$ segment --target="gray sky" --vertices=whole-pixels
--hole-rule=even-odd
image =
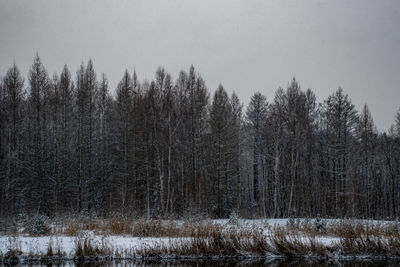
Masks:
[[[215,0],[197,1],[182,0],[136,1],[26,1],[0,0],[0,76],[16,61],[25,77],[37,50],[50,75],[61,70],[66,63],[74,75],[81,62],[92,58],[98,77],[103,71],[108,76],[112,92],[126,68],[132,73],[135,67],[140,80],[153,78],[156,68],[162,65],[176,78],[180,69],[187,69],[193,64],[212,91],[221,83],[230,92],[235,91],[246,105],[253,92],[260,91],[271,100],[277,87],[286,86],[294,75],[304,89],[312,88],[320,102],[342,85],[359,111],[366,102],[379,129],[384,131],[393,123],[396,110],[400,107],[400,0],[360,0],[250,1]]]

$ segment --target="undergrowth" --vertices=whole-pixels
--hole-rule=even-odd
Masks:
[[[75,246],[72,258],[78,262],[116,259],[159,258],[172,257],[211,258],[215,257],[232,258],[263,258],[271,256],[289,258],[303,257],[320,258],[332,258],[344,256],[400,257],[400,228],[398,222],[370,222],[350,220],[333,220],[328,222],[321,219],[311,220],[289,220],[287,226],[271,226],[267,224],[241,224],[240,220],[228,224],[217,223],[210,220],[202,221],[135,220],[115,215],[112,219],[107,220],[89,219],[64,221],[64,224],[56,228],[59,234],[75,237]],[[0,253],[1,261],[16,262],[22,257],[33,259],[59,259],[67,257],[57,236],[54,241],[51,236],[46,253],[31,249],[22,256],[21,245],[18,236],[9,237],[7,251]],[[164,238],[152,240],[155,242],[139,244],[134,247],[121,248],[116,244],[112,244],[107,238],[111,235],[125,235],[129,237],[145,237]],[[323,237],[336,238],[325,243],[321,242]]]

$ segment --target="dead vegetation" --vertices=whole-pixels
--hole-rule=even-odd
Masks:
[[[288,233],[283,227],[276,227],[267,235],[259,229],[249,229],[242,231],[236,228],[223,229],[213,228],[209,229],[208,233],[201,236],[195,235],[189,238],[170,239],[169,244],[158,244],[152,248],[146,247],[137,251],[137,254],[143,257],[153,257],[156,255],[174,255],[180,257],[209,258],[217,257],[224,258],[264,258],[269,256],[290,258],[297,257],[307,257],[311,256],[318,257],[326,257],[328,248],[319,242],[314,238],[298,233]]]
[[[266,231],[270,231],[273,227],[265,223],[254,225],[243,225],[239,222],[234,224],[228,223],[226,224],[216,223],[209,219],[205,220],[186,220],[182,221],[176,220],[146,219],[136,219],[125,217],[120,215],[116,215],[108,219],[104,219],[88,216],[82,216],[72,219],[65,219],[55,227],[52,227],[50,233],[47,230],[47,235],[52,234],[60,234],[68,236],[77,236],[81,233],[87,231],[92,231],[96,234],[101,235],[125,235],[135,237],[193,237],[195,236],[206,237],[210,236],[211,231],[238,227],[242,231],[247,231],[249,227],[261,228]],[[357,236],[368,233],[369,235],[389,237],[400,233],[400,223],[396,221],[390,222],[373,222],[358,220],[343,219],[339,220],[309,219],[291,219],[287,220],[286,226],[282,226],[287,233],[295,233],[299,232],[308,236],[315,237],[327,236],[340,238]]]
[[[387,233],[379,233],[376,228],[369,228],[360,230],[356,233],[352,232],[341,237],[337,247],[345,255],[362,255],[381,256],[383,255],[387,257],[400,257],[400,236],[399,232],[394,232],[390,235],[387,235]]]
[[[179,222],[172,220],[151,220],[139,219],[135,220],[126,218],[122,216],[115,216],[110,219],[100,220],[96,219],[71,220],[64,222],[64,226],[59,228],[58,234],[63,234],[67,236],[77,236],[81,233],[87,231],[93,231],[97,234],[102,235],[127,235],[135,237],[188,237],[195,236],[208,237],[210,230],[217,229],[222,229],[223,225],[216,224],[209,220],[208,221],[194,222]]]
[[[21,248],[21,244],[19,240],[16,236],[10,236],[8,239],[7,251],[6,251],[4,255],[0,255],[2,257],[0,257],[3,261],[8,262],[13,264],[17,264],[19,261],[19,259],[22,254]]]
[[[87,237],[80,237],[76,239],[75,244],[75,249],[74,260],[78,262],[91,261],[106,260],[113,257],[114,251],[111,245],[107,243],[107,242],[104,238],[99,242],[97,242],[91,238],[86,236]]]
[[[273,246],[275,254],[280,254],[290,258],[292,257],[296,257],[300,255],[305,256],[312,256],[325,257],[329,248],[320,242],[313,236],[305,234],[302,232],[292,232],[288,233],[284,228],[280,227],[276,227],[273,232],[270,236],[270,241]]]
[[[315,258],[324,259],[343,256],[400,257],[400,228],[398,222],[372,223],[363,221],[341,220],[326,222],[307,220],[302,220],[289,221],[286,226],[270,226],[266,224],[243,225],[239,223],[233,224],[216,223],[210,220],[194,222],[187,222],[159,220],[131,220],[118,215],[109,220],[98,220],[90,219],[65,221],[63,226],[57,228],[58,234],[76,237],[73,259],[78,262],[116,259],[177,258],[263,258],[272,256],[286,258]],[[28,255],[22,255],[18,237],[9,238],[8,251],[0,256],[3,261],[12,262],[17,262],[20,257],[43,260],[65,258],[62,245],[58,239],[51,238],[44,256],[38,251],[29,251]],[[164,237],[151,243],[122,249],[108,241],[108,236],[123,235],[134,237]],[[336,238],[336,241],[321,242],[323,238]]]

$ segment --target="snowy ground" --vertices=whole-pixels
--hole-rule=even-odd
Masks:
[[[112,248],[113,254],[117,254],[121,257],[127,257],[129,252],[131,256],[136,251],[146,249],[150,249],[161,246],[169,246],[179,240],[181,241],[185,238],[153,237],[141,237],[125,236],[109,235],[105,236],[101,235],[97,235],[92,231],[80,232],[80,237],[75,237],[60,235],[33,237],[22,234],[13,237],[7,236],[0,236],[0,255],[5,255],[11,248],[16,249],[22,252],[21,257],[25,258],[34,256],[47,255],[50,243],[55,254],[58,250],[62,252],[63,257],[67,259],[72,259],[75,255],[77,244],[82,238],[86,238],[99,247],[105,244],[108,247]],[[237,225],[240,229],[253,228],[257,228],[267,235],[273,226],[285,226],[289,223],[287,219],[258,219],[256,220],[239,220]],[[339,237],[318,235],[314,239],[327,246],[331,246],[339,242]],[[227,220],[214,220],[211,222],[227,227],[231,226]],[[377,223],[382,224],[389,223],[384,221],[370,221],[360,221],[366,223],[373,224]],[[332,223],[339,220],[326,220],[327,223]],[[176,221],[179,226],[183,221]]]
[[[22,255],[46,255],[50,242],[52,246],[55,252],[60,248],[65,258],[73,258],[75,253],[76,247],[77,237],[61,236],[50,236],[36,237],[20,236],[16,238],[4,236],[0,237],[0,254],[6,254],[10,247],[17,247],[22,253]],[[164,242],[167,244],[169,243],[169,238],[146,238],[122,236],[97,236],[92,232],[88,232],[84,235],[89,237],[93,244],[101,246],[104,241],[108,245],[112,246],[115,251],[119,251],[121,253],[142,248],[150,248],[159,245]]]

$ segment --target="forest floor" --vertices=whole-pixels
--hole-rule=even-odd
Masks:
[[[352,220],[330,219],[262,219],[252,220],[233,218],[225,220],[130,220],[119,217],[107,220],[84,218],[47,223],[39,218],[24,226],[16,226],[12,231],[0,235],[0,262],[54,262],[66,260],[72,261],[105,261],[119,259],[132,260],[195,259],[241,259],[294,258],[327,259],[363,258],[400,259],[400,223],[395,221]]]

